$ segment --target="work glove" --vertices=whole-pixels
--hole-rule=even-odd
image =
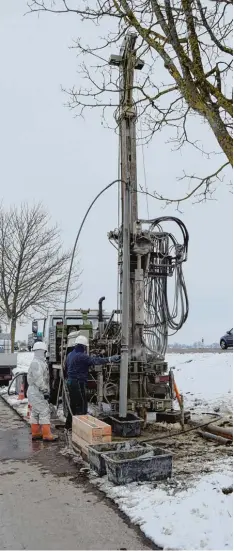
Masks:
[[[48,401],[49,401],[50,396],[49,393],[44,393],[43,395],[45,400]]]
[[[113,355],[115,356],[111,356],[109,359],[109,362],[112,363],[118,363],[120,362],[121,356],[117,355]]]

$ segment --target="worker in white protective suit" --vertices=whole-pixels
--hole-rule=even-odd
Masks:
[[[55,441],[58,437],[52,434],[51,433],[49,399],[49,376],[48,367],[45,358],[46,347],[44,342],[36,342],[33,347],[34,357],[30,365],[27,377],[28,385],[28,400],[31,406],[31,425],[32,439],[35,440],[43,438],[43,441]]]

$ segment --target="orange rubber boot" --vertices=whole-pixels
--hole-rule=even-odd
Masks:
[[[32,440],[37,440],[42,439],[42,435],[41,428],[39,424],[32,424],[31,427]]]
[[[50,424],[46,425],[42,425],[42,429],[43,441],[55,441],[59,438],[58,437],[57,435],[53,435],[51,432]]]

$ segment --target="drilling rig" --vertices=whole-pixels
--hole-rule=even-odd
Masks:
[[[99,307],[95,314],[98,324],[97,329],[85,333],[89,338],[89,354],[108,356],[121,353],[121,364],[102,367],[96,367],[91,370],[88,385],[88,400],[96,404],[98,413],[102,413],[102,404],[106,402],[114,413],[125,420],[128,412],[151,411],[171,411],[173,407],[174,392],[173,385],[173,373],[169,372],[165,357],[169,332],[176,333],[186,321],[188,314],[188,300],[182,267],[187,258],[189,236],[186,228],[182,221],[173,217],[160,217],[150,220],[140,219],[138,212],[137,160],[136,137],[137,112],[133,97],[134,83],[134,72],[143,68],[144,62],[136,56],[136,47],[137,34],[128,33],[125,38],[119,55],[111,55],[110,64],[119,68],[119,86],[120,90],[119,105],[116,116],[120,139],[119,196],[121,214],[118,228],[108,233],[109,241],[118,249],[118,262],[119,276],[117,308],[109,316],[102,311],[103,296],[99,301]],[[70,335],[67,326],[65,343],[69,353],[74,346],[76,331]],[[174,299],[172,312],[169,305],[169,280],[174,278],[175,287]],[[166,231],[164,227],[167,223],[174,224],[181,233],[181,243],[171,231]],[[73,327],[82,331],[82,321],[77,326],[74,318]],[[58,330],[54,327],[50,331],[51,335]],[[73,317],[81,316],[74,310]],[[54,342],[49,342],[50,350]],[[54,356],[50,361],[55,362]]]
[[[163,217],[150,220],[141,220],[138,214],[138,202],[136,136],[137,113],[133,98],[134,80],[134,71],[143,69],[144,62],[137,58],[135,47],[137,38],[137,34],[127,33],[120,54],[111,56],[110,64],[119,67],[120,96],[119,108],[116,116],[120,135],[121,211],[122,218],[120,228],[109,233],[109,238],[118,247],[121,324],[121,357],[119,399],[119,416],[125,419],[128,409],[135,410],[141,406],[156,411],[159,406],[159,398],[163,398],[164,404],[160,409],[172,409],[173,391],[165,360],[168,336],[168,332],[171,328],[175,333],[181,327],[188,317],[188,299],[182,271],[182,263],[186,261],[189,237],[185,225],[177,218]],[[181,300],[181,315],[178,322],[176,311],[170,313],[168,302],[168,278],[176,277],[176,310],[179,296]],[[173,234],[164,230],[162,225],[167,222],[172,222],[180,227],[183,242],[179,244]]]

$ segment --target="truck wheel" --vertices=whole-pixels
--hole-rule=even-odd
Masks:
[[[227,349],[227,344],[223,339],[220,341],[220,345],[223,350]]]

